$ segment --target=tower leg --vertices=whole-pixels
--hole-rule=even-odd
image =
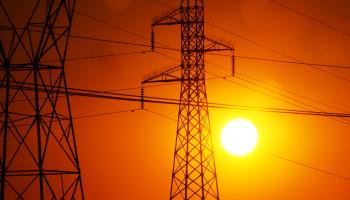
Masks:
[[[27,8],[28,19],[25,25],[18,25],[20,20],[9,16],[17,16],[9,13],[11,6],[16,6],[14,1],[0,2],[0,16],[8,22],[0,30],[1,52],[0,67],[0,136],[2,140],[1,157],[1,199],[84,199],[79,162],[69,98],[67,92],[67,84],[64,70],[67,47],[75,4],[75,0],[39,0]],[[56,62],[45,62],[45,60],[56,60]]]

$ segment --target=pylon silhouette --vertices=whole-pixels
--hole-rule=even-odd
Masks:
[[[75,4],[75,0],[37,0],[31,5],[24,7],[29,13],[14,14],[10,12],[16,5],[17,1],[0,1],[0,18],[7,23],[0,26],[0,75],[1,79],[0,86],[0,128],[1,145],[0,160],[1,164],[0,199],[84,199],[81,177],[71,112],[64,69],[68,43]],[[23,22],[23,17],[28,14],[28,18]]]
[[[181,25],[181,65],[167,69],[144,79],[143,84],[158,82],[166,82],[181,81],[180,99],[177,126],[175,150],[173,164],[171,187],[170,200],[180,199],[189,200],[219,199],[216,169],[211,135],[205,79],[205,65],[204,58],[205,52],[226,50],[233,51],[233,48],[229,45],[218,42],[212,39],[207,38],[204,33],[204,4],[203,0],[182,0],[179,8],[172,11],[167,15],[156,20],[151,27],[162,25]],[[152,29],[152,50],[155,50],[154,41],[154,34]]]

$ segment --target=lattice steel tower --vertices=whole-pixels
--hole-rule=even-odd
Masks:
[[[71,112],[64,69],[68,40],[70,34],[75,4],[75,0],[27,0],[22,2],[16,1],[0,1],[0,75],[1,79],[0,86],[0,126],[1,148],[0,152],[1,176],[0,199],[84,199]]]
[[[174,10],[167,15],[155,21],[152,25],[152,27],[160,25],[170,25],[181,24],[181,62],[180,66],[168,69],[157,74],[144,79],[142,83],[181,81],[180,100],[176,136],[176,140],[172,174],[170,200],[181,199],[190,200],[219,199],[217,176],[214,157],[210,127],[205,79],[204,54],[209,51],[214,51],[225,50],[234,51],[230,46],[205,37],[204,30],[204,4],[203,0],[182,0],[179,8]],[[154,35],[152,30],[152,49],[154,49]]]

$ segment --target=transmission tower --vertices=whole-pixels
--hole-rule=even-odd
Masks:
[[[212,51],[234,51],[231,46],[206,37],[204,33],[204,4],[203,0],[181,0],[180,8],[174,10],[165,16],[154,21],[152,27],[163,25],[181,25],[181,64],[152,75],[143,80],[142,84],[158,82],[168,82],[181,81],[180,99],[177,126],[175,150],[173,164],[170,199],[171,200],[179,199],[190,200],[198,199],[199,200],[219,199],[216,170],[211,136],[205,80],[204,53]],[[154,34],[152,29],[152,50],[154,50]]]
[[[0,129],[1,145],[0,156],[1,172],[0,199],[84,199],[81,178],[69,99],[67,92],[67,83],[64,70],[68,41],[71,29],[75,0],[28,0],[19,12],[16,8],[23,2],[9,1],[0,1],[0,75],[1,79],[0,86]]]

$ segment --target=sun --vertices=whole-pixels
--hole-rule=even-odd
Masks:
[[[225,150],[232,154],[237,156],[241,156],[245,155],[249,153],[253,150],[257,143],[258,139],[258,135],[257,130],[253,123],[248,120],[240,118],[231,121],[223,128],[221,136],[221,141],[223,146]]]

